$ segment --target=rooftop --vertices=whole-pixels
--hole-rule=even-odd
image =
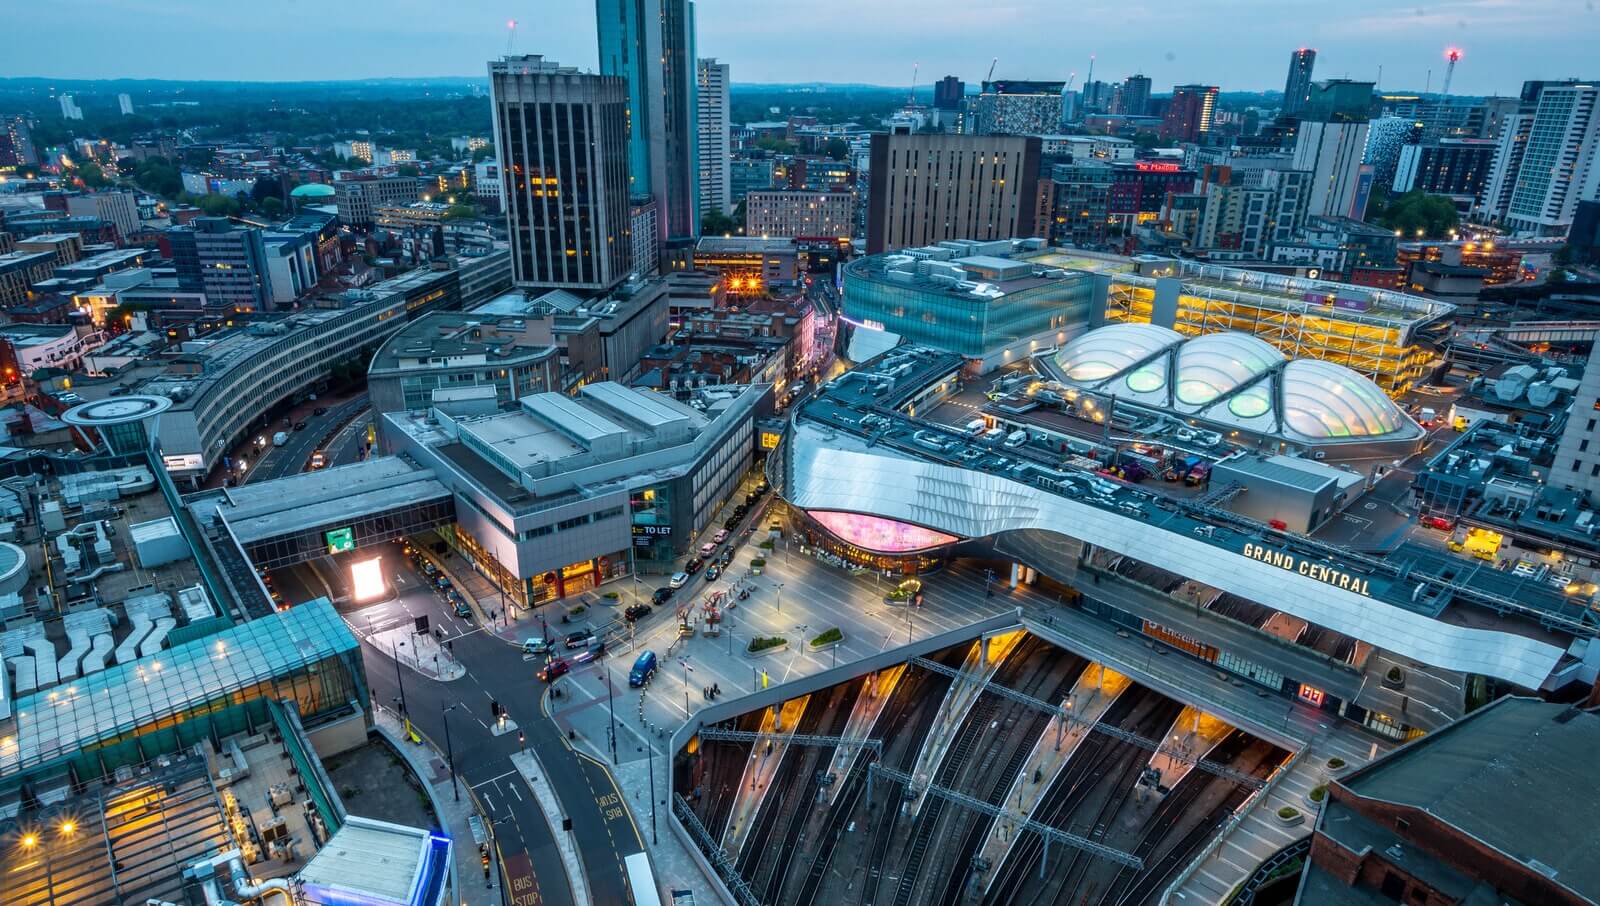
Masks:
[[[1524,698],[1503,698],[1340,779],[1338,783],[1361,797],[1417,808],[1559,883],[1589,901],[1600,901],[1600,862],[1592,857],[1600,846],[1600,829],[1592,819],[1600,809],[1600,798],[1589,778],[1592,755],[1600,746],[1600,715],[1571,706]],[[1325,820],[1319,827],[1337,838],[1338,830]]]
[[[304,886],[307,902],[317,904],[363,903],[378,906],[434,903],[450,869],[448,857],[450,840],[425,831],[352,815],[300,872],[296,879]]]
[[[373,373],[420,368],[446,368],[493,363],[506,364],[532,356],[541,357],[555,353],[548,332],[530,331],[526,316],[486,312],[482,306],[473,313],[433,312],[411,322],[392,335],[375,354],[370,367]]]

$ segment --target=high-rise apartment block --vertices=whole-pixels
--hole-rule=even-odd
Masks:
[[[877,133],[871,137],[867,243],[871,253],[958,239],[989,240],[1031,236],[1034,232],[1041,152],[1039,138],[1028,136],[992,136]]]
[[[183,289],[204,291],[208,308],[216,312],[264,311],[271,307],[272,295],[269,280],[267,255],[261,229],[240,225],[221,217],[202,217],[187,226],[170,228],[167,232],[179,284]]]
[[[1300,48],[1292,53],[1284,92],[1285,96],[1282,111],[1285,116],[1297,116],[1306,108],[1310,98],[1316,49]]]
[[[746,198],[746,231],[748,235],[765,237],[848,238],[852,235],[856,194],[848,189],[829,191],[775,190],[750,192]]]
[[[965,85],[963,81],[954,75],[948,75],[934,83],[933,105],[936,109],[950,111],[959,110],[965,95]]]
[[[1159,131],[1161,139],[1185,142],[1195,142],[1211,131],[1218,90],[1218,86],[1190,85],[1176,86]]]
[[[122,116],[134,115],[134,106],[130,95],[126,93],[119,93],[118,97],[119,111]]]
[[[81,195],[69,196],[67,200],[67,212],[73,216],[97,218],[115,225],[119,235],[124,241],[138,230],[140,224],[135,194],[131,192],[111,191],[101,191]]]
[[[29,120],[24,116],[17,115],[0,117],[0,168],[10,168],[37,164],[39,160],[32,141]]]
[[[515,281],[522,286],[606,291],[623,282],[633,268],[628,181],[628,84],[621,77],[588,73],[533,55],[509,57],[489,64],[495,137],[505,183],[503,192]]]
[[[58,99],[63,119],[70,120],[83,120],[83,115],[81,108],[77,105],[73,96],[69,94],[58,95]]]
[[[1151,92],[1152,79],[1144,75],[1136,74],[1127,78],[1121,85],[1114,105],[1116,109],[1112,112],[1128,116],[1143,116],[1147,114]]]
[[[1562,236],[1571,225],[1580,200],[1595,198],[1600,192],[1600,109],[1600,81],[1582,82],[1543,83],[1529,114],[1526,136],[1502,224],[1512,232],[1540,236]]]
[[[984,82],[982,93],[966,101],[967,113],[962,126],[964,132],[977,135],[1041,135],[1058,133],[1068,111],[1064,97],[1065,83],[1049,81],[994,80]]]
[[[1417,189],[1430,193],[1467,199],[1469,204],[1479,197],[1485,186],[1498,144],[1490,139],[1469,139],[1447,138],[1426,144],[1408,144],[1401,147],[1392,187],[1393,192],[1402,193]]]
[[[1368,132],[1372,83],[1346,80],[1332,80],[1314,84],[1296,134],[1292,168],[1312,172],[1307,215],[1342,216],[1363,219],[1366,193],[1362,191],[1362,167]]]
[[[698,60],[697,77],[698,129],[699,204],[702,214],[714,209],[727,213],[732,211],[730,175],[729,66],[712,58]]]
[[[656,198],[664,241],[698,236],[700,213],[696,183],[698,172],[697,90],[693,5],[689,0],[596,0],[600,71],[604,75],[624,78],[627,93],[628,167],[631,194],[650,194]]]

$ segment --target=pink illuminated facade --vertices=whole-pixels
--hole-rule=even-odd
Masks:
[[[808,512],[815,521],[839,539],[868,551],[891,554],[904,554],[927,550],[951,544],[961,539],[955,536],[922,527],[877,516],[837,511],[813,511]]]

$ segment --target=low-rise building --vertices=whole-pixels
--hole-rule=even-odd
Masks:
[[[785,238],[764,238],[757,236],[738,237],[703,237],[695,244],[692,261],[695,269],[716,271],[726,282],[728,292],[733,295],[763,295],[768,288],[796,284],[802,273],[799,249],[792,240]]]
[[[746,198],[746,231],[750,236],[775,237],[830,237],[847,239],[853,235],[857,195],[851,189],[827,191],[766,190],[750,192]]]
[[[374,356],[368,371],[368,391],[375,412],[425,411],[435,403],[435,393],[469,387],[493,387],[496,405],[505,405],[530,394],[562,389],[560,354],[548,321],[517,316],[438,311],[414,320],[388,339]]]
[[[571,596],[634,572],[670,572],[747,473],[753,457],[753,423],[771,397],[769,386],[747,386],[687,403],[607,381],[584,386],[575,398],[554,392],[522,397],[517,411],[456,419],[436,410],[432,418],[393,412],[380,416],[385,450],[404,454],[429,469],[461,500],[450,541],[504,591],[509,602],[524,608]]]
[[[335,198],[339,219],[342,223],[357,227],[370,227],[375,223],[379,207],[405,205],[419,200],[418,180],[413,177],[399,176],[368,176],[348,176],[334,182]]]

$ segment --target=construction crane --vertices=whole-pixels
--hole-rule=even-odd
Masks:
[[[1075,72],[1070,72],[1068,80],[1064,84],[1063,89],[1063,93],[1070,92],[1075,79]]]
[[[910,91],[908,95],[907,106],[915,106],[915,91],[920,63],[914,63],[913,72]]]
[[[998,58],[997,56],[993,58],[986,77],[985,82],[990,82],[993,78],[994,72],[998,62]]]
[[[516,19],[509,19],[506,24],[507,26],[507,42],[505,55],[509,57],[512,53],[513,49],[517,23]]]
[[[1448,97],[1455,67],[1462,55],[1462,51],[1456,47],[1449,47],[1445,53],[1445,57],[1448,62],[1442,89],[1442,96]]]

